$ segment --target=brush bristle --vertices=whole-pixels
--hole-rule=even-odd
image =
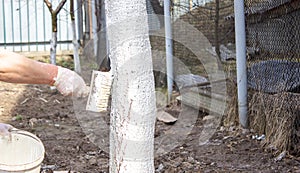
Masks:
[[[112,77],[112,76],[111,72],[107,72],[93,71],[91,82],[91,87],[90,94],[88,98],[86,109],[87,110],[95,112],[103,112],[108,111],[109,106],[109,102],[111,93]]]

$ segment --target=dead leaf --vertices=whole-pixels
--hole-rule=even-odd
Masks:
[[[178,119],[174,117],[170,114],[164,111],[158,111],[157,114],[157,120],[161,121],[168,124],[173,123],[175,123],[177,120]]]

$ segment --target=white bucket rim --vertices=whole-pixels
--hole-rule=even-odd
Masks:
[[[42,156],[35,160],[30,162],[31,163],[17,164],[19,165],[9,164],[1,164],[0,162],[0,170],[7,171],[16,171],[14,172],[23,171],[27,171],[32,170],[40,166],[43,160],[44,160],[45,150],[44,146],[41,140],[35,135],[29,132],[22,130],[17,129],[13,129],[11,133],[13,134],[26,136],[31,138],[35,140],[39,143],[41,144],[42,154],[43,152]]]

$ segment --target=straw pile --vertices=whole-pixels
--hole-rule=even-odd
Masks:
[[[226,113],[224,117],[223,122],[224,126],[230,126],[235,125],[235,126],[239,124],[238,109],[238,107],[237,102],[238,104],[237,91],[236,83],[234,80],[230,79],[229,78],[226,84],[227,84],[227,86],[228,102]]]
[[[254,130],[254,132],[260,135],[264,134],[266,138],[262,143],[267,150],[271,150],[275,155],[284,151],[287,151],[291,154],[299,156],[300,154],[300,94],[298,93],[285,92],[274,94],[269,94],[261,92],[251,90],[248,94],[248,101],[249,128]],[[229,102],[226,116],[224,116],[223,122],[224,126],[230,126],[239,124],[237,100],[237,90],[235,82],[228,81],[227,84],[228,90],[228,94],[230,98]]]
[[[270,149],[276,153],[284,151],[288,151],[292,154],[300,155],[300,94],[296,93],[285,92],[274,94],[269,94],[258,92],[250,91],[249,110],[249,114],[250,128],[254,129],[257,133],[266,135],[266,139],[263,141],[263,145],[268,149]]]

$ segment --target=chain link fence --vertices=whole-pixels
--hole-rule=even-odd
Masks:
[[[300,130],[300,93],[300,23],[300,2],[295,0],[245,0],[247,53],[249,98],[249,114],[251,127],[255,129],[257,133],[266,134],[266,140],[263,142],[267,148],[277,152],[288,151],[293,154],[299,155],[300,151],[300,138],[299,134]]]
[[[300,26],[300,4],[296,1],[281,0],[263,1],[255,1],[247,0],[245,10],[246,11],[247,37],[249,72],[248,78],[249,82],[249,87],[269,93],[276,93],[285,91],[288,92],[300,92],[300,32],[299,34]]]
[[[250,128],[253,128],[260,135],[264,134],[266,138],[263,143],[266,147],[278,152],[285,151],[299,155],[300,151],[300,105],[300,31],[300,1],[294,0],[245,0],[246,35],[248,80],[248,104]],[[233,0],[215,0],[191,10],[180,17],[194,26],[206,36],[212,45],[212,48],[208,51],[212,54],[219,57],[227,74],[227,86],[230,99],[228,106],[227,116],[224,120],[224,124],[230,125],[234,122],[238,122],[237,99],[236,77],[235,48],[235,41]],[[175,52],[180,57],[185,57],[188,61],[193,58],[188,54],[178,54],[178,48]]]

